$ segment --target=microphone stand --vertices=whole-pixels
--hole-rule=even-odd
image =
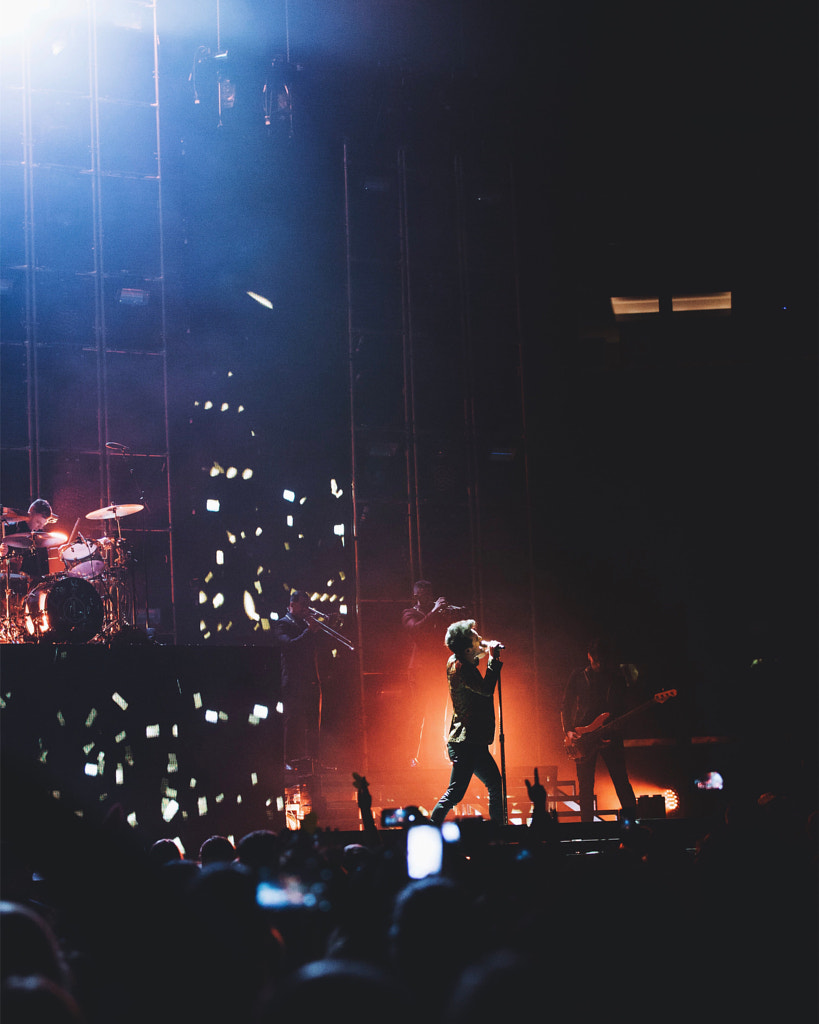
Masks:
[[[499,738],[501,767],[502,789],[502,825],[508,825],[507,777],[506,772],[505,749],[505,739],[503,723],[501,673],[499,670],[497,686],[498,700],[499,724]]]

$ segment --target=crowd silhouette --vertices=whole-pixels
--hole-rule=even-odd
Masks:
[[[366,778],[354,776],[365,829],[354,836],[315,829],[277,833],[261,827],[236,841],[214,834],[188,859],[168,837],[141,837],[113,812],[99,826],[62,811],[58,802],[14,769],[3,771],[2,886],[0,912],[3,1023],[143,1024],[185,1021],[266,1024],[352,1019],[359,1023],[483,1024],[532,1014],[584,1022],[619,1013],[631,1020],[714,1021],[731,1018],[758,1020],[786,1011],[798,1020],[816,1017],[816,808],[775,792],[728,805],[711,819],[694,852],[668,843],[661,830],[643,822],[623,828],[619,843],[606,853],[578,855],[564,849],[536,770],[526,785],[532,804],[531,826],[516,828],[514,838],[486,821],[462,832],[463,841],[447,847],[441,871],[419,880],[407,877],[403,831],[375,828]]]

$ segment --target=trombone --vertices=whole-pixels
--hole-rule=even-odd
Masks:
[[[354,651],[354,645],[346,638],[338,632],[330,627],[325,620],[328,616],[324,613],[314,608],[310,607],[308,609],[321,629],[325,631],[329,636],[346,646],[350,651]]]

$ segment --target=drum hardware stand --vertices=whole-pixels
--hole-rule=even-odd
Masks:
[[[10,643],[14,641],[12,637],[11,624],[10,583],[10,559],[7,553],[2,557],[5,564],[3,568],[3,574],[5,578],[5,592],[4,603],[5,607],[3,624],[0,630],[0,642]],[[0,544],[5,540],[5,515],[0,520]]]
[[[3,573],[5,580],[4,613],[2,627],[0,627],[0,643],[13,643],[20,642],[20,628],[18,623],[12,624],[11,605],[11,575],[10,570],[11,558],[8,549],[3,557],[4,564]],[[2,515],[0,515],[0,543],[5,542],[6,530],[7,512],[11,513],[11,510],[2,509]]]
[[[144,483],[137,469],[139,461],[127,445],[116,441],[107,441],[105,447],[109,452],[124,459],[130,477],[139,493],[136,504],[125,506],[110,506],[121,515],[127,515],[138,510],[150,514],[150,509],[146,500]],[[150,622],[150,590],[148,574],[148,562],[146,551],[145,519],[143,514],[141,529],[142,535],[142,568],[145,592],[145,635],[149,636]],[[130,562],[130,592],[131,603],[130,610],[132,621],[126,624],[132,629],[138,629],[135,623],[137,602],[136,581],[136,570],[133,562]],[[120,528],[119,519],[117,519],[118,537]]]
[[[121,517],[143,510],[142,504],[120,505],[112,504],[85,516],[90,519],[114,519],[114,536],[109,536],[107,530],[97,543],[103,550],[104,567],[102,573],[97,577],[99,593],[104,605],[104,624],[99,636],[103,641],[112,639],[133,628],[132,622],[134,599],[130,592],[125,574],[129,575],[127,558],[124,553],[121,525]]]
[[[30,522],[30,516],[26,513],[17,511],[3,506],[0,510],[0,543],[6,548],[6,554],[1,558],[5,564],[2,570],[5,584],[4,611],[3,620],[0,626],[0,643],[23,643],[28,639],[24,624],[25,603],[27,594],[32,581],[30,576],[21,572],[18,578],[25,582],[25,591],[17,595],[21,602],[19,612],[13,613],[12,609],[13,579],[11,571],[11,563],[12,555],[9,549],[12,545],[7,541],[6,522]],[[34,534],[23,532],[18,534],[8,535],[19,541],[28,537],[28,543],[23,544],[17,543],[12,546],[22,549],[27,548],[32,555],[38,549],[37,540],[43,541],[42,547],[50,547],[58,543],[58,535],[41,532]],[[47,522],[57,522],[56,517],[52,516]]]
[[[24,632],[21,624],[12,616],[10,558],[7,554],[3,559],[5,565],[2,572],[5,582],[4,609],[2,623],[0,627],[0,643],[21,643],[24,639]]]
[[[101,595],[105,610],[105,616],[103,628],[100,635],[104,637],[112,637],[131,627],[133,601],[130,599],[129,588],[120,575],[122,567],[115,566],[110,569],[104,570],[100,578],[102,589]]]

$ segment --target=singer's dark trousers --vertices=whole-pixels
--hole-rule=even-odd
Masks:
[[[452,766],[448,788],[431,813],[430,818],[433,824],[440,824],[445,818],[449,810],[463,799],[474,774],[487,787],[490,819],[499,824],[503,823],[503,792],[501,773],[486,744],[472,744],[464,742],[446,744]]]

